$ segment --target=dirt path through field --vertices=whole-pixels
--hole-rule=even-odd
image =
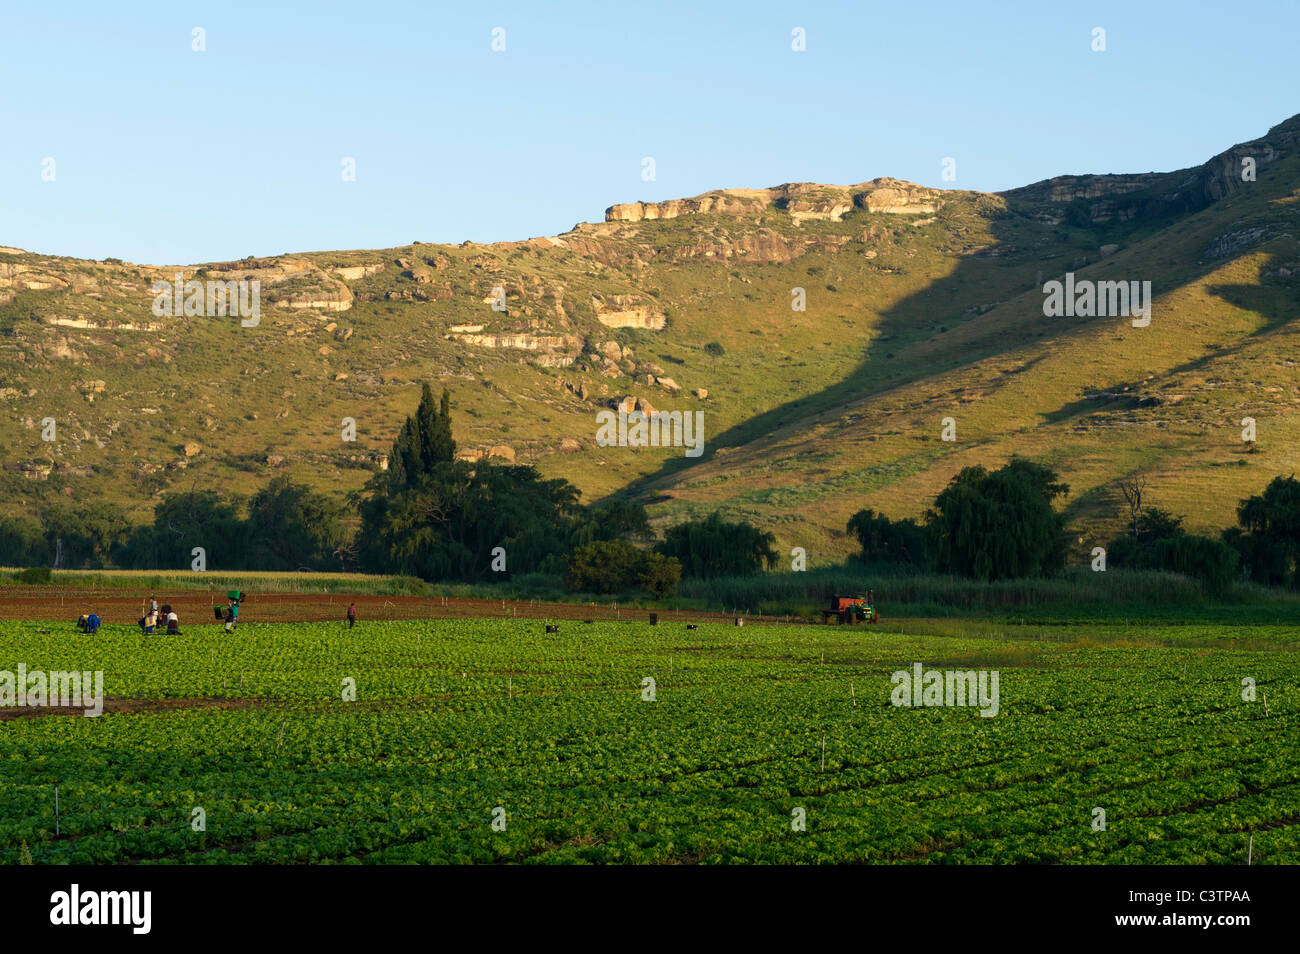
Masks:
[[[240,623],[344,620],[349,603],[356,602],[359,622],[370,620],[426,618],[522,618],[556,620],[648,620],[650,610],[621,608],[611,604],[573,604],[506,600],[334,594],[276,593],[262,595],[249,593],[240,613]],[[0,591],[0,619],[65,620],[73,624],[79,615],[94,610],[104,623],[133,624],[142,616],[150,592],[130,597],[121,590],[50,586],[46,587],[18,587]],[[193,625],[218,625],[212,607],[226,604],[224,592],[183,590],[153,592],[160,605],[169,602],[179,617],[181,630]],[[703,611],[658,610],[658,619],[665,622],[733,622],[734,615]],[[745,616],[745,624],[780,622],[782,618]]]

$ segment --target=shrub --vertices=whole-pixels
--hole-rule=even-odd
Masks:
[[[722,521],[720,512],[716,511],[706,519],[681,523],[668,528],[664,540],[655,548],[663,555],[676,558],[687,575],[701,577],[752,575],[774,567],[777,561],[774,535],[759,529],[744,521],[734,523]]]
[[[1184,535],[1180,519],[1159,508],[1147,507],[1138,515],[1133,532],[1126,533],[1110,541],[1106,546],[1108,562],[1113,566],[1152,569],[1162,568],[1156,554],[1157,548],[1164,542]]]
[[[566,561],[565,578],[566,587],[571,590],[601,593],[617,593],[636,587],[642,588],[661,598],[674,594],[681,577],[681,565],[677,560],[652,552],[643,551],[625,540],[595,540],[578,546],[570,552]]]
[[[1208,594],[1217,596],[1225,592],[1233,581],[1237,569],[1238,555],[1232,547],[1220,541],[1196,535],[1184,534],[1162,540],[1155,546],[1154,557],[1157,568],[1183,574],[1199,580]]]
[[[682,569],[680,561],[652,551],[644,554],[643,560],[638,572],[638,584],[657,598],[665,598],[675,595],[681,579]]]
[[[865,563],[897,563],[921,567],[927,563],[927,549],[926,530],[911,519],[892,521],[882,514],[876,514],[872,509],[865,509],[856,513],[849,519],[846,529],[857,537],[861,547],[860,560]]]

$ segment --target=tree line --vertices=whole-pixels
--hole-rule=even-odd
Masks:
[[[417,409],[404,422],[392,446],[388,469],[378,471],[345,505],[280,475],[243,502],[208,489],[169,494],[155,506],[152,523],[132,526],[121,508],[101,501],[78,508],[60,503],[47,508],[40,523],[24,518],[0,519],[0,565],[76,568],[179,569],[190,566],[194,547],[204,548],[206,569],[263,571],[338,570],[415,576],[428,581],[489,582],[529,573],[554,575],[572,591],[610,593],[639,589],[660,597],[674,593],[682,577],[747,576],[776,568],[775,536],[744,521],[726,521],[719,512],[674,524],[657,540],[642,504],[619,500],[583,505],[577,488],[563,479],[545,479],[535,467],[489,459],[457,460],[448,392],[437,399],[425,383]],[[905,566],[986,581],[1051,575],[1062,570],[1073,548],[1055,502],[1069,490],[1050,467],[1016,456],[1002,468],[966,467],[938,494],[921,519],[893,520],[868,508],[858,511],[846,523],[864,563]],[[1213,538],[1186,532],[1180,518],[1149,504],[1141,478],[1122,481],[1128,527],[1104,547],[1107,566],[1169,570],[1198,578],[1210,592],[1220,593],[1238,578],[1300,589],[1300,481],[1280,476],[1238,506],[1238,525]]]
[[[457,460],[448,392],[437,401],[425,383],[417,410],[405,420],[392,446],[388,468],[377,472],[346,506],[280,475],[242,504],[211,489],[169,494],[155,506],[152,523],[132,527],[121,507],[101,502],[77,509],[57,505],[47,509],[40,524],[22,517],[0,520],[0,565],[76,568],[175,569],[191,566],[193,547],[203,547],[207,570],[298,571],[340,570],[415,576],[430,581],[482,582],[505,579],[517,573],[547,573],[563,578],[568,589],[605,594],[640,588],[660,597],[674,593],[682,576],[744,575],[775,566],[774,536],[744,522],[726,522],[717,514],[676,525],[657,544],[643,505],[623,500],[582,506],[578,489],[563,479],[546,479],[533,466],[501,463],[493,459]],[[359,515],[359,527],[350,533],[346,513]]]
[[[903,565],[985,581],[1051,575],[1063,569],[1071,549],[1064,519],[1052,504],[1069,489],[1049,467],[1017,457],[993,472],[976,465],[957,474],[920,519],[893,520],[868,508],[857,512],[846,525],[860,545],[859,559],[865,563]],[[1179,517],[1145,502],[1145,481],[1139,477],[1122,481],[1120,487],[1128,507],[1128,528],[1091,556],[1097,569],[1116,567],[1173,571],[1198,579],[1210,594],[1220,594],[1237,579],[1300,589],[1300,482],[1292,476],[1273,479],[1261,494],[1248,497],[1237,505],[1238,526],[1224,530],[1217,538],[1188,533]]]

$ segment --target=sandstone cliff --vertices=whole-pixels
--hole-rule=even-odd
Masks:
[[[784,212],[796,220],[819,219],[838,221],[855,207],[874,212],[897,214],[932,214],[943,204],[942,192],[892,178],[880,178],[870,182],[849,186],[836,186],[811,183],[788,183],[766,189],[734,189],[713,191],[697,197],[653,203],[639,202],[613,205],[606,210],[605,222],[635,222],[676,218],[683,215],[710,214],[733,216],[758,216],[773,209]]]

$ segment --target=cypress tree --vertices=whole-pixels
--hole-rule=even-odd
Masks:
[[[440,428],[439,411],[435,404],[430,386],[426,381],[422,386],[421,399],[415,417],[417,428],[417,435],[418,452],[422,473],[429,473],[438,461],[436,454],[435,440]]]
[[[452,434],[449,405],[449,392],[443,389],[438,412],[434,419],[431,432],[425,436],[429,446],[430,460],[434,463],[450,463],[454,460],[456,447]]]
[[[395,486],[411,486],[418,482],[424,472],[419,455],[418,423],[415,418],[408,416],[402,427],[394,444],[390,467],[393,472]]]
[[[389,466],[391,486],[397,488],[413,487],[442,464],[449,464],[454,460],[456,444],[452,438],[449,407],[449,393],[444,389],[440,402],[436,406],[431,389],[427,382],[422,385],[421,399],[415,413],[406,418],[393,445]]]

